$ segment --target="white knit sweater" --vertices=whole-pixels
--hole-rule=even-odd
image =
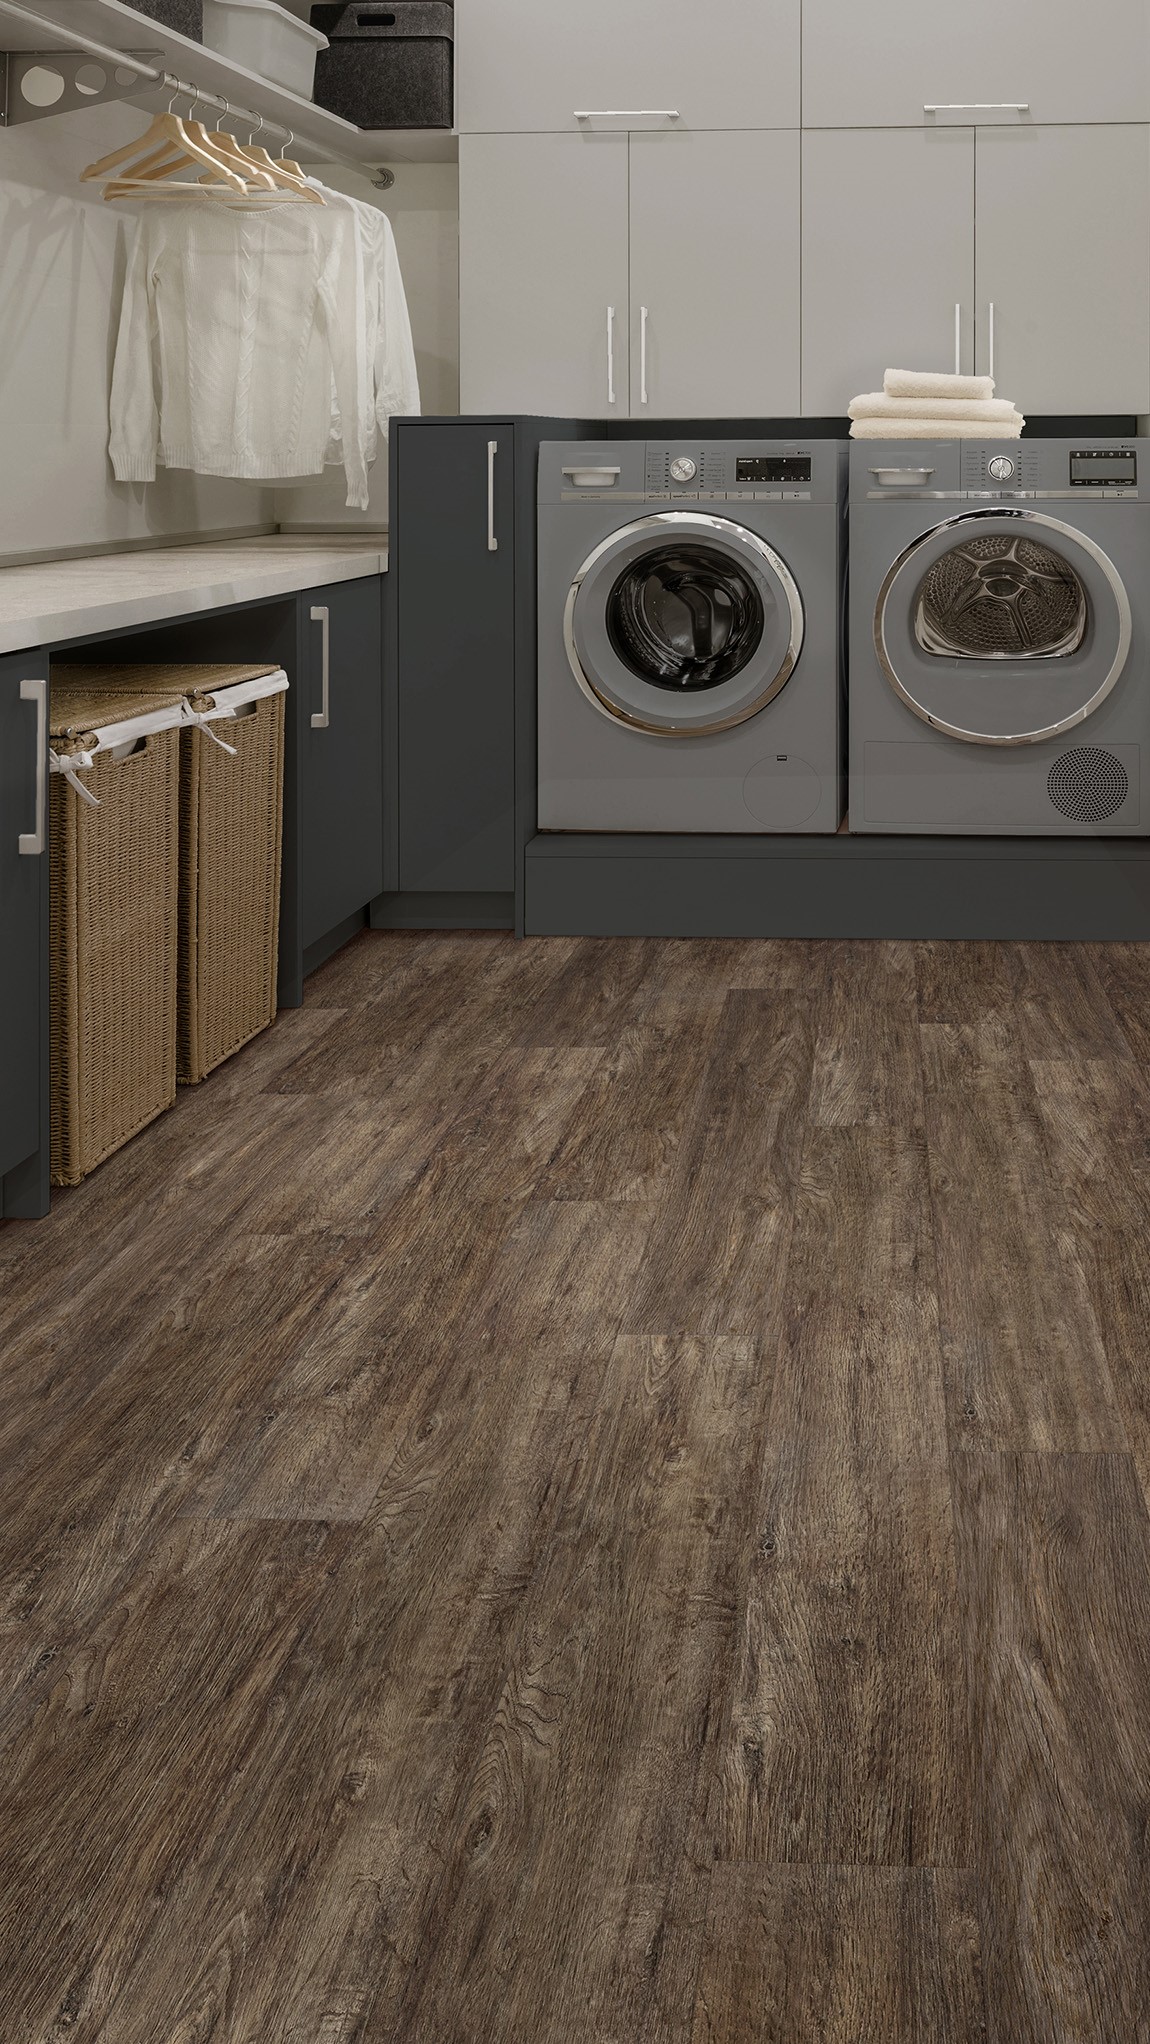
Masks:
[[[118,480],[153,480],[158,464],[205,474],[267,480],[320,474],[331,451],[334,399],[340,424],[339,445],[352,508],[368,505],[367,467],[375,452],[377,431],[376,380],[388,388],[388,339],[369,326],[366,240],[352,207],[279,204],[247,208],[195,202],[147,206],[137,224],[127,272],[113,375],[110,412],[110,455]],[[399,338],[401,363],[411,345],[404,304]]]

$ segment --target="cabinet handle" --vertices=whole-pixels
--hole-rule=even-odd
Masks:
[[[994,376],[995,340],[995,309],[994,302],[990,301],[988,305],[988,373],[992,380]]]
[[[330,615],[328,606],[312,606],[310,613],[311,623],[320,623],[322,631],[321,654],[321,711],[311,714],[310,723],[312,729],[328,729],[330,720]]]
[[[1004,111],[1011,111],[1019,113],[1030,112],[1029,102],[1003,102],[1001,103],[923,103],[923,114],[933,114],[945,111],[963,112]]]
[[[676,120],[680,117],[678,109],[593,109],[573,111],[573,117],[578,121],[585,121],[595,118],[637,118],[648,119],[659,118]]]
[[[499,444],[495,441],[488,441],[487,449],[487,548],[490,553],[498,550],[498,541],[495,531],[495,462]]]
[[[21,679],[20,700],[36,703],[35,744],[35,769],[36,773],[35,820],[33,831],[18,834],[18,851],[20,855],[38,856],[44,853],[46,845],[45,814],[46,809],[48,681],[44,678]]]
[[[648,309],[644,304],[640,309],[640,401],[642,405],[648,404],[647,377],[647,343]]]
[[[614,406],[616,399],[614,377],[614,330],[615,308],[608,304],[606,312],[607,356],[607,403]]]
[[[961,375],[961,304],[956,302],[954,310],[954,345],[955,349],[954,372],[956,376]]]

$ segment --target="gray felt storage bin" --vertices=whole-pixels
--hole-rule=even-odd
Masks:
[[[202,0],[127,0],[127,4],[139,13],[193,40],[203,41],[203,11]]]
[[[329,48],[316,56],[315,103],[365,129],[447,128],[453,127],[453,7],[444,0],[349,0],[326,1],[311,7],[311,25],[329,38]]]

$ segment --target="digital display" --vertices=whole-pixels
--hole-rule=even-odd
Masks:
[[[810,483],[812,466],[810,457],[736,457],[736,481],[742,483]]]
[[[1129,450],[1085,450],[1072,452],[1070,456],[1070,480],[1072,485],[1102,487],[1130,487],[1136,485],[1136,454]]]

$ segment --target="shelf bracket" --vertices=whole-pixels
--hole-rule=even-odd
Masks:
[[[154,80],[141,76],[138,70],[105,62],[85,53],[53,49],[42,51],[0,51],[0,127],[11,127],[156,90]],[[164,52],[132,50],[122,53],[137,65],[147,64],[164,71]]]

